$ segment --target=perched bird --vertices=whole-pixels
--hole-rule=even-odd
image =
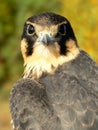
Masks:
[[[12,90],[10,97],[10,108],[14,130],[98,130],[98,65],[92,60],[88,54],[79,47],[73,30],[69,21],[64,17],[54,13],[49,12],[45,12],[37,15],[32,16],[25,21],[22,37],[21,40],[21,51],[23,56],[24,62],[24,74],[23,78],[16,82]]]

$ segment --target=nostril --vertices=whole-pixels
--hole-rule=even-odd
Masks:
[[[50,32],[39,32],[39,35],[37,39],[37,42],[41,42],[47,45],[50,43],[53,43],[55,40],[52,33]]]

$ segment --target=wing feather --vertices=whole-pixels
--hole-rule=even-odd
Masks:
[[[49,75],[49,74],[44,76],[39,79],[39,83],[33,80],[29,79],[22,79],[17,82],[14,86],[11,94],[10,101],[10,108],[13,121],[15,128],[15,130],[98,130],[98,66],[83,52],[81,52],[79,56],[74,60],[59,67],[59,69],[54,73],[56,74]]]
[[[41,83],[46,87],[46,91],[48,98],[50,102],[53,107],[54,111],[60,120],[61,124],[63,130],[97,130],[98,128],[98,66],[92,60],[85,52],[81,51],[80,55],[74,60],[64,65],[59,67],[55,74],[49,76],[49,75],[44,78],[41,79]]]

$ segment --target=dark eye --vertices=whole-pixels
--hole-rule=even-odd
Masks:
[[[66,31],[66,24],[61,24],[63,25],[60,25],[58,29],[58,33],[62,35],[65,35]]]
[[[27,33],[31,35],[34,34],[35,30],[33,25],[28,24],[27,27]]]

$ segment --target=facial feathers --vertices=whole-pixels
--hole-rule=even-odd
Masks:
[[[54,73],[58,66],[70,61],[77,57],[77,56],[79,53],[79,49],[77,43],[77,41],[72,28],[68,20],[62,16],[52,13],[41,13],[41,14],[29,17],[25,23],[22,36],[21,43],[21,49],[24,60],[24,64],[25,68],[24,73],[24,77],[38,78],[42,76],[43,73]]]

